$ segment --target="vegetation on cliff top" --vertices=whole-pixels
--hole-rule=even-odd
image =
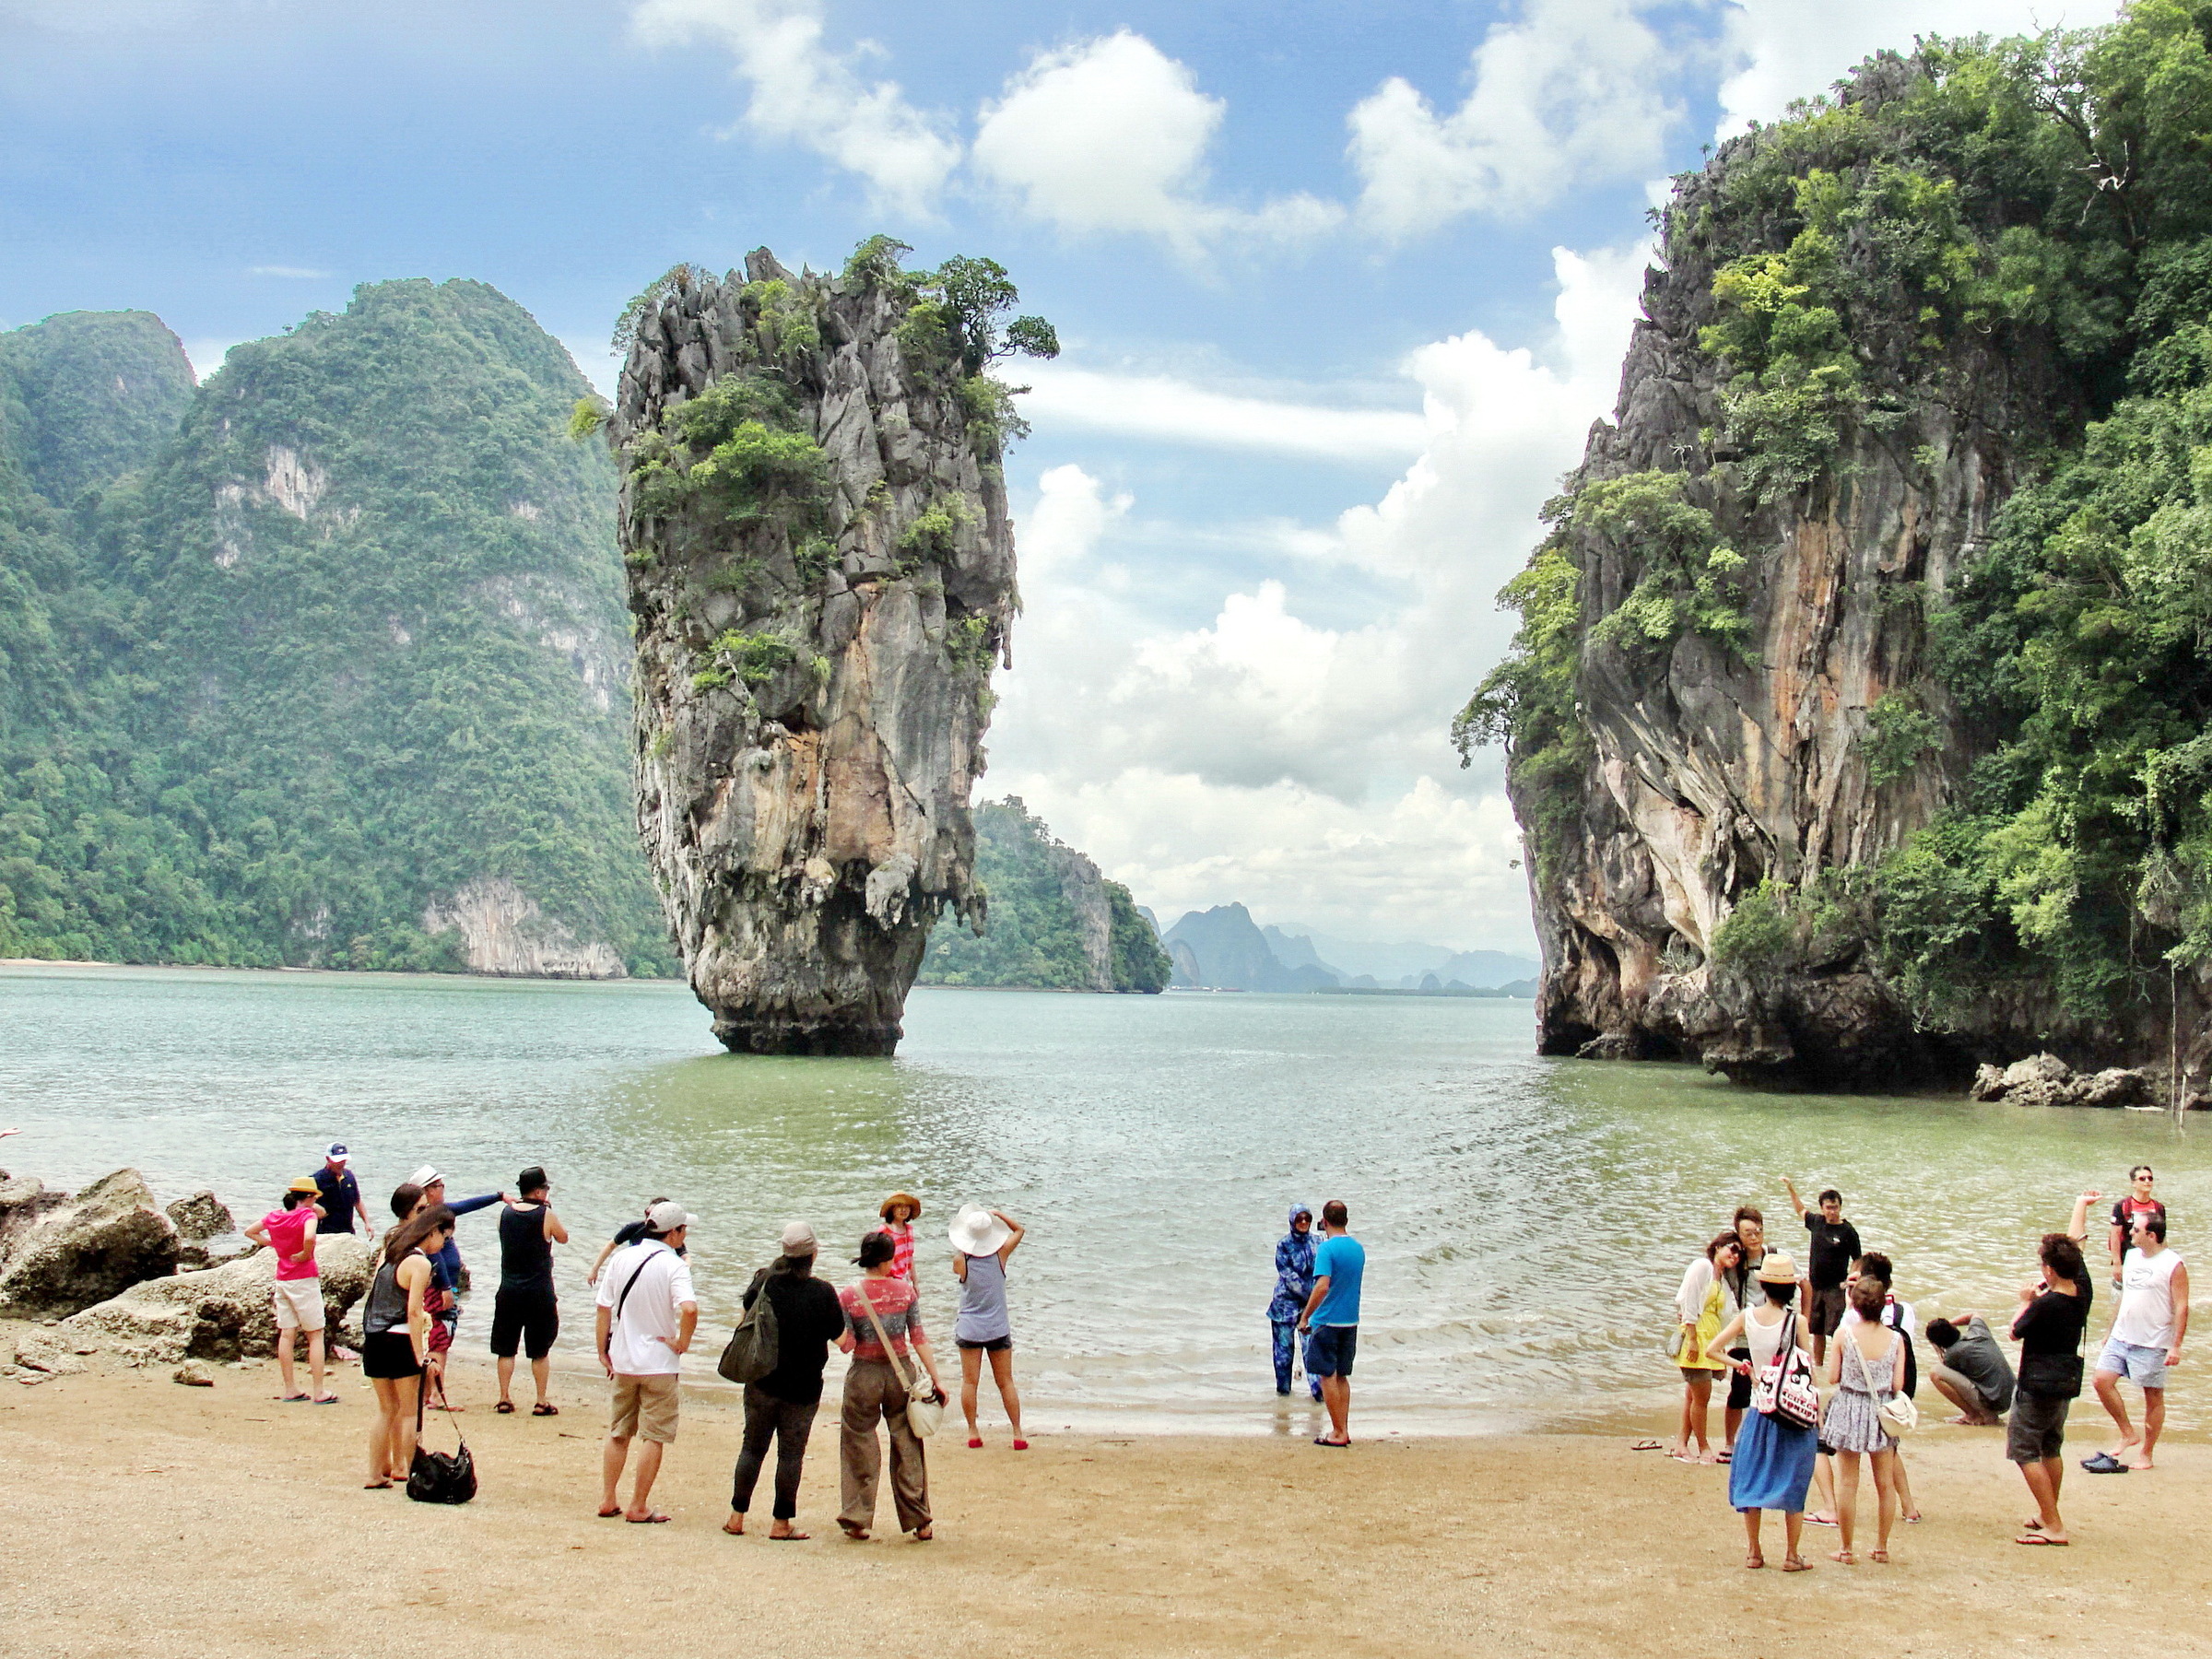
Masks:
[[[1965,800],[1876,868],[1817,872],[1794,892],[1769,884],[1747,895],[1714,946],[1716,958],[1772,966],[1862,943],[1928,1024],[1943,1027],[1996,981],[2040,991],[2073,1017],[2107,1017],[2163,994],[2167,971],[2212,960],[2212,0],[2138,0],[2111,27],[2025,39],[1927,42],[1911,57],[1873,59],[1839,99],[1816,100],[1717,156],[1696,209],[1668,215],[1669,258],[1712,265],[1712,320],[1700,340],[1721,371],[1722,429],[1709,435],[1721,481],[1750,500],[1784,501],[1827,478],[1849,433],[1889,437],[1932,402],[1973,417],[1975,348],[2052,361],[2074,403],[2050,411],[2054,438],[1949,594],[1928,598],[1928,622],[1947,690],[1971,724],[1947,736],[1981,751]],[[1550,515],[1559,528],[1500,597],[1523,617],[1512,655],[1481,687],[1455,728],[1462,744],[1503,739],[1541,881],[1587,771],[1574,712],[1583,652],[1594,635],[1661,637],[1694,621],[1712,573],[1682,558],[1613,617],[1584,621],[1563,534],[1610,486],[1575,481]],[[1877,785],[1899,778],[1947,734],[1907,689],[1870,709],[1863,757]],[[1923,452],[1912,464],[1932,477],[1946,457]]]
[[[988,896],[988,920],[981,935],[948,920],[935,926],[919,976],[920,982],[950,985],[1088,990],[1096,984],[1096,973],[1068,888],[1070,867],[1077,855],[1055,839],[1042,820],[1030,815],[1022,800],[1010,796],[1002,802],[980,804],[972,810],[977,841],[976,877]],[[1165,988],[1172,973],[1171,962],[1124,884],[1100,880],[1110,910],[1107,972],[1116,992],[1158,993]]]
[[[425,906],[477,877],[507,877],[583,937],[610,941],[636,971],[672,966],[631,826],[627,778],[626,640],[613,563],[613,474],[605,457],[565,442],[562,423],[583,383],[563,350],[516,305],[482,283],[414,281],[363,287],[343,316],[316,312],[288,335],[240,347],[195,396],[173,338],[159,331],[182,382],[110,423],[75,421],[112,445],[77,451],[102,469],[65,501],[0,441],[0,953],[223,964],[429,968],[458,966],[458,936],[422,931]],[[125,318],[53,322],[0,339],[0,425],[49,431],[90,393],[3,371],[62,324],[99,342],[85,357],[112,384],[117,354],[145,356],[145,327]]]

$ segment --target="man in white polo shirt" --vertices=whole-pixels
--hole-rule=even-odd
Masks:
[[[616,1253],[597,1284],[596,1347],[613,1387],[610,1430],[603,1456],[603,1492],[598,1515],[639,1524],[664,1523],[671,1517],[652,1508],[649,1498],[666,1445],[675,1440],[677,1424],[680,1358],[691,1345],[698,1312],[688,1265],[680,1253],[694,1218],[677,1203],[665,1200],[650,1208],[646,1235]],[[643,1439],[629,1506],[619,1505],[618,1489],[633,1437]]]

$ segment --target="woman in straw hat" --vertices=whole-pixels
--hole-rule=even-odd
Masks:
[[[912,1268],[914,1242],[912,1223],[919,1218],[923,1209],[917,1198],[904,1192],[897,1192],[885,1200],[878,1211],[882,1225],[878,1230],[892,1239],[894,1250],[891,1276],[912,1282]]]
[[[978,1392],[982,1358],[988,1354],[994,1381],[1011,1426],[1013,1450],[1027,1451],[1012,1364],[1010,1324],[1006,1299],[1006,1265],[1024,1236],[1024,1228],[1001,1212],[972,1205],[962,1207],[948,1230],[955,1253],[953,1266],[964,1288],[954,1330],[962,1365],[962,1405],[971,1450],[983,1446],[977,1424]]]
[[[1729,1502],[1745,1516],[1748,1544],[1747,1569],[1765,1566],[1760,1542],[1762,1512],[1772,1508],[1784,1513],[1787,1547],[1783,1571],[1802,1571],[1809,1569],[1800,1553],[1805,1501],[1817,1452],[1817,1430],[1796,1427],[1777,1415],[1753,1411],[1736,1445],[1730,1466]],[[1799,1278],[1795,1265],[1784,1252],[1768,1252],[1753,1282],[1765,1300],[1735,1315],[1705,1347],[1723,1354],[1739,1343],[1749,1351],[1749,1360],[1735,1362],[1739,1372],[1755,1377],[1789,1341],[1809,1356],[1809,1339],[1792,1305]]]

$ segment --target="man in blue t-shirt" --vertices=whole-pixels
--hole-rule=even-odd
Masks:
[[[1307,1360],[1312,1374],[1320,1379],[1323,1401],[1331,1419],[1331,1433],[1316,1438],[1315,1444],[1335,1447],[1348,1446],[1349,1381],[1356,1353],[1360,1294],[1365,1258],[1363,1247],[1348,1234],[1348,1208],[1342,1200],[1329,1200],[1322,1208],[1324,1239],[1314,1253],[1314,1285],[1300,1322],[1300,1331],[1312,1333]]]

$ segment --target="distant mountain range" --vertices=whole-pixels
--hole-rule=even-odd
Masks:
[[[1497,951],[1454,952],[1445,947],[1416,944],[1369,944],[1326,937],[1310,930],[1257,925],[1241,902],[1187,913],[1161,936],[1174,966],[1173,986],[1268,992],[1312,992],[1341,989],[1478,992],[1531,996],[1539,963]]]

